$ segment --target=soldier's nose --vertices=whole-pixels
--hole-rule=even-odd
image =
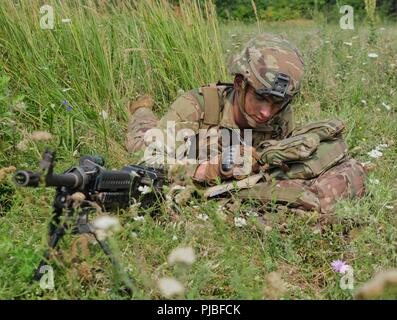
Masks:
[[[265,107],[260,109],[260,114],[261,118],[269,118],[271,114],[270,112],[270,108],[269,107]]]

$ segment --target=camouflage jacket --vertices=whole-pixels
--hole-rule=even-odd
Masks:
[[[231,86],[222,85],[216,86],[219,104],[219,123],[210,125],[205,122],[205,100],[203,94],[204,87],[197,88],[185,93],[178,97],[168,110],[164,116],[158,121],[157,128],[162,131],[166,148],[161,148],[157,151],[166,150],[174,153],[178,162],[169,166],[169,169],[175,173],[176,168],[183,168],[183,174],[189,177],[193,177],[197,166],[205,160],[209,160],[209,156],[221,150],[219,135],[219,129],[223,128],[240,129],[234,120],[233,109],[233,102],[234,92]],[[269,139],[278,140],[283,139],[289,135],[294,130],[294,116],[292,107],[288,105],[272,118],[266,126],[263,126],[259,129],[252,129],[252,146],[256,147],[262,142]],[[196,144],[187,143],[185,139],[178,138],[178,132],[186,131],[191,139],[194,134]],[[145,162],[154,162],[158,159],[159,153],[158,153],[150,159],[146,159]],[[194,157],[186,157],[187,152],[191,155],[193,150]],[[192,163],[188,159],[194,158],[199,160]],[[176,135],[175,144],[169,143]],[[173,122],[175,126],[170,126]]]

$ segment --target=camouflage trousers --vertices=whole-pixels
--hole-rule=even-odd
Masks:
[[[315,210],[322,213],[332,213],[338,200],[349,198],[362,197],[365,193],[365,172],[363,167],[358,161],[350,158],[333,167],[318,177],[313,179],[307,180],[296,179],[259,183],[250,189],[241,190],[237,193],[237,197],[243,199],[257,199],[264,203],[271,203],[287,205],[294,208],[306,210]]]
[[[305,210],[316,210],[322,213],[331,213],[336,203],[341,199],[347,198],[362,197],[365,192],[365,172],[363,166],[356,160],[350,158],[333,167],[315,179],[307,180],[298,179],[284,180],[278,180],[271,183],[267,182],[256,184],[253,188],[241,190],[235,194],[237,197],[243,199],[257,199],[265,203],[272,202],[286,204],[293,207]],[[150,109],[146,108],[139,108],[130,119],[128,126],[126,141],[126,147],[129,152],[135,152],[145,150],[144,136],[147,131],[157,126],[158,119]]]

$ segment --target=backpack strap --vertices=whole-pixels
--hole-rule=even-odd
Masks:
[[[210,84],[209,86],[205,86],[201,87],[201,89],[204,99],[204,114],[203,125],[218,125],[220,120],[220,107],[218,91],[216,84]]]

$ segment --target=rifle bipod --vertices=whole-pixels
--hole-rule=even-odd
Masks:
[[[72,234],[89,234],[93,235],[95,239],[100,246],[103,252],[110,258],[117,277],[123,282],[124,288],[120,288],[122,292],[132,296],[133,290],[133,282],[123,270],[121,263],[117,257],[113,253],[106,241],[99,239],[93,226],[88,221],[88,214],[94,208],[86,206],[81,208],[81,212],[75,217],[75,209],[68,208],[67,221],[63,222],[61,226],[59,226],[63,210],[63,209],[54,203],[53,210],[54,215],[49,227],[49,231],[48,248],[34,273],[33,280],[40,281],[43,275],[43,267],[47,265],[50,259],[51,251],[56,249],[59,242],[65,234],[68,229],[72,226]],[[71,224],[71,219],[75,219],[74,224]]]

